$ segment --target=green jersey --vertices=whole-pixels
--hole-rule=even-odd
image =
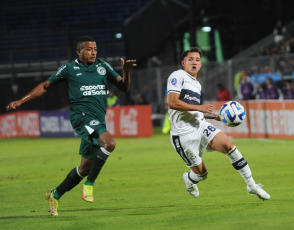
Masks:
[[[98,58],[91,66],[86,66],[77,59],[75,61],[66,64],[62,66],[52,75],[48,79],[52,85],[56,84],[63,81],[67,83],[68,87],[68,91],[71,102],[71,108],[70,106],[71,115],[77,115],[79,114],[84,116],[87,115],[98,120],[101,124],[105,124],[105,116],[107,104],[107,97],[109,89],[108,82],[114,82],[117,77],[119,76],[108,63]]]

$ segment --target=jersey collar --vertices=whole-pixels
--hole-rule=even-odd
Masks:
[[[189,78],[190,78],[195,81],[197,81],[197,79],[193,77],[187,72],[184,70],[183,70]]]

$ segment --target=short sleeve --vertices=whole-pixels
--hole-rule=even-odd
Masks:
[[[178,71],[176,71],[172,73],[168,79],[167,86],[167,91],[168,93],[172,92],[175,93],[179,93],[180,95],[183,85],[183,78],[180,72]]]
[[[111,81],[115,80],[119,75],[112,67],[112,66],[105,61],[104,61],[100,59],[100,60],[104,65],[104,66],[106,69],[107,74],[107,78]]]
[[[67,71],[67,65],[61,65],[63,66],[59,67],[57,71],[48,78],[50,79],[48,79],[52,85],[57,84],[60,82],[64,81],[65,80],[65,76]]]

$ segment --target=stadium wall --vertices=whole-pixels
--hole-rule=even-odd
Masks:
[[[64,110],[62,111],[24,111],[8,113],[0,116],[0,138],[27,137],[77,137],[70,123],[70,114],[69,110]],[[106,115],[107,129],[113,136],[120,137],[148,137],[153,135],[153,131],[151,115],[151,105],[141,105],[139,106],[123,106],[108,108]]]
[[[224,123],[211,120],[211,123],[225,131],[227,135],[237,138],[262,138],[285,139],[294,139],[294,105],[293,101],[266,101],[261,100],[259,101],[242,101],[240,102],[244,107],[246,111],[246,121],[237,127],[227,127]],[[217,114],[224,102],[212,102],[215,106],[215,111]]]
[[[294,103],[291,101],[244,101],[240,102],[244,107],[246,111],[246,121],[237,127],[226,127],[223,123],[212,120],[209,121],[223,130],[230,136],[236,138],[263,138],[286,139],[294,139]],[[71,126],[69,118],[69,110],[64,111],[25,111],[8,113],[0,116],[0,138],[23,137],[75,137],[76,135]],[[151,115],[151,105],[142,105],[140,106],[121,106],[107,109],[106,117],[107,127],[108,131],[114,136],[121,137],[147,137],[153,135],[153,131]],[[217,114],[224,102],[208,102],[215,105],[215,112]]]

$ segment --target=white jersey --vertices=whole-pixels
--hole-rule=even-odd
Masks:
[[[200,105],[201,97],[201,90],[202,88],[199,82],[187,72],[183,70],[174,71],[169,77],[167,84],[167,89],[168,93],[176,93],[180,94],[180,100],[185,102],[189,104]],[[195,129],[199,128],[199,123],[204,120],[204,116],[202,112],[196,111],[180,111],[168,108],[169,118],[171,124],[171,131],[170,131],[172,135],[178,135],[187,133],[195,131]]]

